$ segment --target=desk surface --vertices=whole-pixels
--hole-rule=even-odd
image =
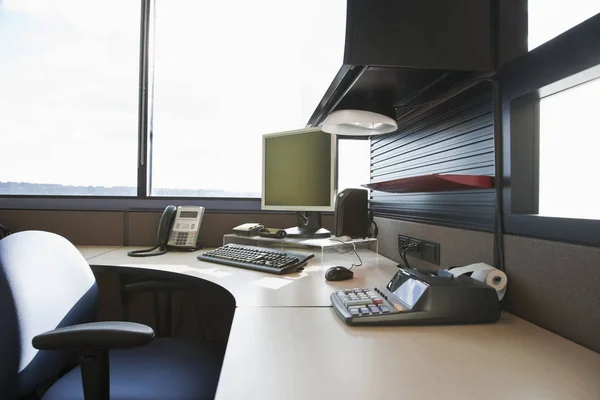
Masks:
[[[259,398],[264,399],[445,399],[509,399],[514,400],[549,399],[600,399],[600,355],[575,344],[505,312],[499,323],[482,325],[403,327],[348,327],[339,320],[332,308],[238,308],[236,312],[219,385],[217,399]]]
[[[132,248],[120,248],[87,260],[92,266],[112,266],[117,265],[125,267],[142,268],[173,272],[207,280],[216,283],[229,291],[234,296],[237,306],[263,306],[287,307],[294,306],[301,307],[322,306],[327,307],[331,305],[329,297],[333,291],[350,287],[371,287],[385,285],[397,269],[396,263],[384,257],[378,257],[376,253],[365,249],[358,249],[364,266],[354,268],[355,276],[351,281],[329,282],[324,279],[325,270],[334,265],[343,265],[348,267],[357,260],[353,253],[340,254],[333,251],[325,253],[323,262],[321,262],[320,249],[314,249],[316,257],[310,260],[307,267],[301,272],[281,276],[201,261],[195,257],[202,252],[169,252],[161,256],[138,258],[127,257],[127,252]]]
[[[122,246],[77,246],[78,249],[82,254],[86,260],[89,260],[100,255],[113,251],[121,247]]]
[[[217,393],[217,400],[246,398],[261,399],[352,399],[384,397],[414,399],[585,399],[596,400],[600,398],[600,355],[507,313],[496,324],[478,325],[415,327],[348,327],[339,320],[330,306],[329,294],[339,288],[380,286],[388,282],[396,267],[394,262],[366,250],[359,251],[365,265],[355,269],[355,280],[340,282],[326,282],[323,277],[324,269],[333,264],[349,265],[354,259],[348,254],[327,255],[322,263],[318,254],[303,273],[279,276],[198,261],[195,253],[168,253],[162,256],[138,259],[127,257],[128,248],[118,248],[108,252],[101,252],[88,260],[91,265],[133,267],[164,270],[215,282],[230,291],[236,299],[237,305]],[[93,254],[86,245],[84,253]]]

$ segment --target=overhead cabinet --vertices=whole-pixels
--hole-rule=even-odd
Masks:
[[[334,110],[354,108],[378,112],[398,118],[416,106],[433,99],[459,84],[468,80],[477,73],[493,70],[491,31],[492,12],[489,0],[375,0],[347,0],[346,34],[343,64],[308,122],[309,126],[318,126],[328,114]]]

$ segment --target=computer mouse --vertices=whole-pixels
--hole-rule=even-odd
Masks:
[[[354,275],[353,271],[345,267],[341,266],[336,266],[328,269],[325,274],[325,279],[328,281],[341,281],[345,280],[352,279]]]

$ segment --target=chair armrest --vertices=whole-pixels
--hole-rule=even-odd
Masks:
[[[151,342],[155,335],[154,330],[149,326],[137,323],[116,321],[108,321],[80,324],[56,329],[35,336],[32,341],[33,347],[40,350],[106,350],[136,347],[145,345]]]

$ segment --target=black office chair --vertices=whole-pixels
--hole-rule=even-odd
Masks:
[[[12,233],[8,227],[2,224],[0,224],[0,239],[1,239],[8,236]]]
[[[123,307],[123,320],[129,321],[129,306],[136,294],[143,293],[148,293],[152,295],[152,299],[154,310],[156,336],[161,338],[166,337],[170,337],[173,335],[172,328],[172,315],[171,311],[173,294],[179,292],[189,292],[197,290],[197,286],[187,282],[182,282],[156,278],[150,279],[130,274],[124,274],[120,276],[121,296]]]
[[[28,231],[14,234],[0,241],[0,399],[5,400],[27,396],[54,379],[69,364],[69,351],[78,353],[81,363],[53,383],[43,396],[44,400],[84,399],[92,400],[99,399],[209,399],[214,398],[224,352],[224,345],[181,340],[176,338],[154,339],[154,331],[146,325],[127,322],[102,322],[88,323],[95,317],[98,301],[98,292],[94,276],[86,261],[72,244],[60,236],[48,232]]]

